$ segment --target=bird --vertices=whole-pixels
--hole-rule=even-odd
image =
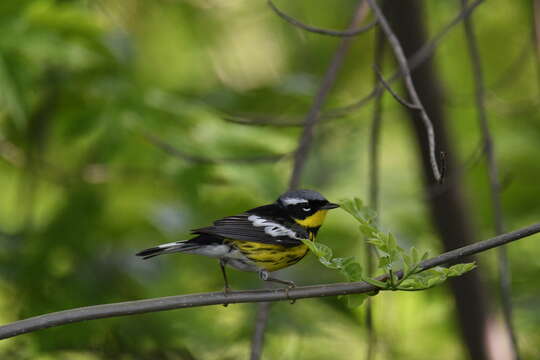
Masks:
[[[178,253],[195,254],[218,259],[224,282],[224,292],[229,292],[230,288],[225,266],[239,270],[258,273],[260,280],[287,285],[287,289],[295,287],[295,282],[288,280],[284,280],[271,276],[270,273],[296,264],[309,252],[308,246],[303,243],[302,239],[314,241],[318,232],[324,221],[328,211],[340,206],[329,201],[317,191],[303,190],[291,190],[284,193],[273,203],[251,209],[237,215],[225,217],[215,221],[209,226],[190,230],[194,238],[164,244],[140,251],[136,256],[146,259],[165,254]]]

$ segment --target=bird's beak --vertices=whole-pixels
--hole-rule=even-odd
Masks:
[[[321,208],[321,209],[326,210],[334,209],[340,207],[340,205],[333,203],[328,203],[324,205]]]

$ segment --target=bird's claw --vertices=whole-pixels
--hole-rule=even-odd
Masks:
[[[227,286],[225,287],[224,288],[223,292],[225,296],[225,297],[229,294],[230,294],[232,290],[231,289],[231,288]],[[226,307],[230,304],[227,303],[224,303],[223,306]]]
[[[296,301],[296,299],[291,299],[289,295],[289,290],[294,288],[296,287],[295,283],[291,281],[284,290],[285,290],[286,296],[289,301],[289,302],[291,305],[295,303]]]

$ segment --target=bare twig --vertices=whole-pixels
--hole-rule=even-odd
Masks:
[[[485,0],[478,0],[469,5],[440,30],[434,37],[427,42],[412,56],[408,59],[410,71],[413,71],[427,59],[431,56],[444,37],[458,24],[464,19],[470,16],[473,10]],[[305,120],[300,120],[288,119],[282,122],[279,117],[275,118],[258,115],[250,115],[249,117],[237,116],[223,116],[224,120],[241,124],[250,125],[270,126],[287,127],[304,126]],[[344,116],[349,113],[359,109],[378,96],[385,88],[379,83],[369,94],[352,104],[335,108],[323,112],[319,115],[320,120],[328,120]],[[389,85],[402,77],[402,73],[398,70],[386,81]]]
[[[220,116],[225,121],[237,124],[255,126],[261,126],[284,127],[300,127],[304,125],[303,121],[296,119],[283,119],[280,117],[262,116],[258,114],[244,115],[234,115],[224,114]]]
[[[382,122],[382,100],[384,93],[382,93],[376,97],[373,109],[372,122],[370,130],[369,147],[368,151],[369,155],[368,187],[369,185],[368,196],[369,206],[379,215],[379,153],[380,137]],[[374,356],[377,343],[377,336],[373,320],[373,301],[368,297],[366,307],[366,319],[367,339],[366,360],[371,360]],[[383,64],[385,43],[382,31],[378,29],[375,37],[374,66],[377,69],[381,68]],[[365,241],[365,253],[368,275],[372,276],[374,269],[374,256],[377,256],[374,246]],[[379,81],[379,74],[375,73],[374,82],[377,85]],[[379,217],[374,220],[378,223]]]
[[[344,38],[336,51],[329,66],[326,71],[321,84],[306,117],[304,122],[305,126],[299,141],[299,145],[295,153],[293,170],[290,181],[289,187],[294,189],[299,186],[301,174],[305,165],[305,160],[311,147],[313,139],[315,125],[320,118],[319,113],[336,79],[339,70],[343,62],[345,55],[350,47],[352,39]],[[360,1],[352,21],[352,26],[356,26],[356,24],[360,22],[367,16],[368,8],[363,0]]]
[[[420,110],[420,108],[416,105],[411,104],[411,103],[404,99],[395,92],[384,78],[377,67],[375,66],[374,65],[374,70],[377,78],[379,81],[383,86],[394,98],[397,101],[402,105],[410,109],[416,110]]]
[[[358,35],[369,30],[375,26],[377,22],[374,21],[366,25],[359,28],[344,30],[344,31],[325,29],[316,27],[305,24],[287,14],[275,6],[275,4],[270,0],[267,1],[270,8],[280,17],[289,23],[306,31],[324,35],[339,37],[349,37]]]
[[[14,322],[0,327],[0,339],[4,339],[35,331],[57,326],[89,320],[131,315],[175,309],[239,303],[250,303],[268,301],[288,301],[292,299],[301,299],[373,292],[378,289],[374,286],[364,282],[355,282],[351,283],[339,283],[298,287],[286,291],[282,289],[270,289],[239,291],[233,291],[228,293],[218,292],[184,295],[157,298],[100,305],[78,308],[42,315]],[[422,271],[438,266],[463,260],[468,256],[501,246],[540,232],[540,222],[533,225],[483,241],[450,251],[421,263],[420,267]],[[384,281],[386,277],[382,276],[378,280]],[[399,271],[398,276],[403,275]]]
[[[179,149],[151,134],[143,134],[142,136],[149,142],[156,146],[167,153],[191,163],[204,164],[242,163],[256,163],[275,162],[282,159],[287,155],[266,155],[245,157],[213,158],[189,154]]]
[[[471,61],[475,87],[475,100],[480,128],[481,130],[488,170],[491,202],[494,219],[495,235],[503,234],[504,230],[501,200],[500,192],[501,188],[499,181],[499,173],[497,163],[495,159],[493,138],[489,126],[485,105],[485,95],[483,73],[480,56],[472,21],[469,17],[464,22],[466,41]],[[504,317],[507,328],[512,345],[514,358],[519,360],[519,353],[516,335],[512,322],[511,285],[509,264],[508,263],[508,257],[505,247],[499,248],[499,270],[501,298]],[[462,0],[462,9],[467,6],[468,0]]]
[[[462,163],[454,167],[451,174],[445,177],[444,183],[440,184],[436,184],[430,185],[426,187],[427,197],[430,198],[434,198],[439,196],[443,193],[449,190],[449,188],[453,187],[459,184],[460,179],[472,168],[479,163],[482,158],[484,150],[484,146],[482,142],[480,142],[474,149],[466,158]]]
[[[314,129],[319,117],[320,110],[336,78],[338,70],[341,66],[344,57],[350,46],[351,38],[344,38],[336,51],[315,97],[312,105],[302,124],[304,126],[303,131],[299,139],[299,144],[295,153],[292,171],[289,184],[290,190],[298,187],[305,164],[313,139]],[[251,360],[258,360],[262,353],[262,347],[264,340],[265,330],[270,309],[270,304],[263,303],[258,306],[256,326],[252,339]],[[350,27],[354,27],[366,17],[368,8],[365,5],[364,0],[360,0]],[[276,11],[277,9],[269,0],[269,5]]]
[[[434,177],[437,182],[441,182],[442,178],[437,162],[435,141],[435,137],[432,123],[427,114],[417,93],[414,85],[412,79],[405,55],[399,41],[392,30],[385,17],[375,0],[367,0],[388,40],[398,63],[404,79],[405,85],[411,98],[413,106],[417,107],[425,127],[428,139],[430,160]]]
[[[534,29],[533,32],[533,44],[536,63],[535,65],[537,78],[537,85],[540,91],[540,0],[534,0],[532,9]]]
[[[452,29],[464,19],[470,16],[473,10],[485,0],[478,0],[469,5],[465,10],[463,10],[445,26],[431,39],[427,42],[412,56],[408,59],[409,67],[411,71],[415,69],[431,56],[441,41],[443,37],[449,33]],[[382,86],[378,85],[367,95],[363,98],[352,104],[326,111],[322,116],[329,117],[339,117],[345,114],[359,109],[377,96],[380,92],[384,90]],[[403,75],[398,69],[388,80],[389,84],[401,78]]]
[[[264,342],[264,337],[266,329],[268,323],[268,319],[271,307],[271,302],[261,302],[258,307],[257,312],[255,323],[255,327],[254,332],[252,337],[251,348],[250,360],[256,360],[261,359]]]

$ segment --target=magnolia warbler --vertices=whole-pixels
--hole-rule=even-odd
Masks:
[[[215,221],[212,226],[197,229],[190,231],[196,236],[190,240],[168,243],[144,250],[136,254],[144,259],[164,254],[179,252],[201,255],[219,259],[225,285],[225,291],[230,290],[225,267],[226,265],[239,270],[257,272],[262,280],[285,284],[292,288],[296,285],[291,281],[271,277],[269,273],[292,265],[301,260],[308,253],[308,248],[300,239],[308,239],[313,241],[329,210],[340,206],[330,202],[319,193],[311,190],[292,190],[281,195],[274,203],[258,207],[237,215],[226,217]]]

